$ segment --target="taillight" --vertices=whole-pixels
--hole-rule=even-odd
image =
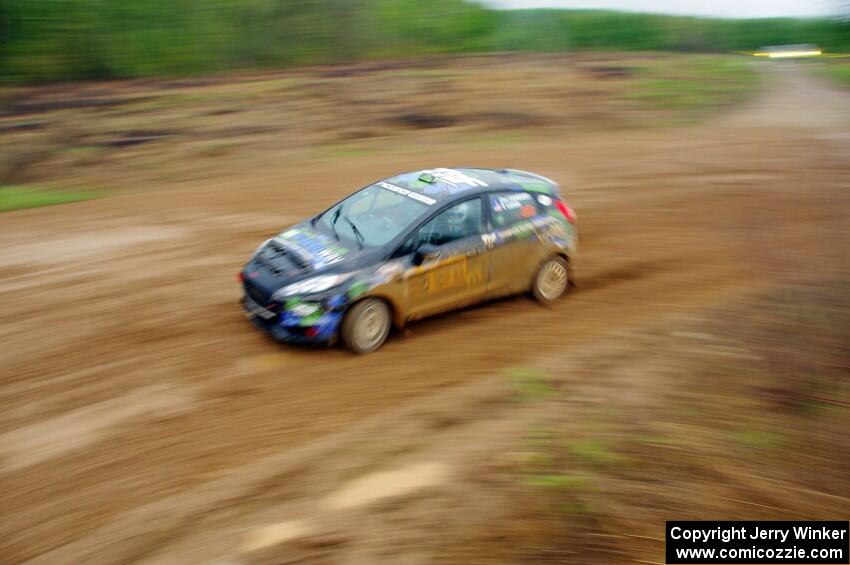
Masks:
[[[237,279],[240,283],[244,282],[244,273],[245,272],[241,271],[237,274]]]
[[[555,200],[556,207],[564,216],[569,223],[575,224],[577,219],[576,215],[573,209],[560,200]]]

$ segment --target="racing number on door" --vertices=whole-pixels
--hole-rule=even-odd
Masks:
[[[429,268],[422,278],[422,286],[411,288],[412,297],[418,298],[427,294],[443,292],[464,287],[476,287],[484,284],[485,273],[480,262],[475,261],[471,268],[469,257],[462,255],[443,260]]]

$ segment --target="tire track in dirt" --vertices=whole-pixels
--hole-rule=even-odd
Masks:
[[[362,508],[446,484],[462,464],[488,459],[482,456],[525,432],[517,423],[547,418],[540,405],[513,402],[515,391],[500,373],[425,395],[363,420],[346,429],[233,469],[229,474],[116,516],[110,523],[75,542],[30,561],[33,565],[54,563],[65,555],[73,555],[77,561],[101,563],[155,561],[171,543],[181,548],[182,537],[200,536],[204,541],[176,560],[197,562],[210,558],[209,548],[219,555],[249,553],[286,542],[287,538],[311,535],[318,524],[318,533],[324,535],[337,519],[350,520]],[[533,366],[554,372],[554,386],[575,388],[573,394],[581,397],[583,388],[594,391],[604,384],[598,381],[583,385],[581,377],[595,364],[617,364],[624,354],[622,339],[556,352],[536,360]],[[251,503],[258,498],[279,501],[296,520],[253,529],[247,526],[264,518],[264,509]],[[229,515],[234,505],[240,508],[238,520]],[[117,541],[104,548],[102,540]],[[629,335],[627,329],[620,329],[618,336]],[[355,462],[344,462],[356,454]]]
[[[132,391],[125,395],[89,405],[83,408],[0,435],[0,472],[17,471],[87,447],[104,439],[115,426],[125,421],[137,419],[150,415],[161,417],[178,413],[192,403],[192,398],[182,391],[153,386]]]

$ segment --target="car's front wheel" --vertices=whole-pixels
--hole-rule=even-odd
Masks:
[[[391,327],[391,312],[387,303],[382,300],[374,298],[367,298],[351,307],[344,318],[341,329],[341,340],[347,348],[356,353],[363,354],[375,351],[385,342]]]
[[[532,293],[535,299],[543,304],[547,305],[552,303],[568,291],[570,284],[570,271],[567,263],[565,259],[559,256],[555,256],[550,258],[543,263],[537,273],[532,286]]]

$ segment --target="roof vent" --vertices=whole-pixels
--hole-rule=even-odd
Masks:
[[[417,179],[421,181],[429,184],[433,184],[436,182],[436,178],[433,174],[429,173],[422,173]]]

